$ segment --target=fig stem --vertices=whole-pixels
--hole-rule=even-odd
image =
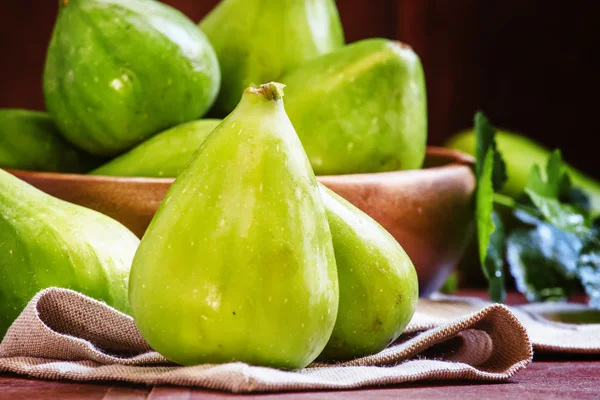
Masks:
[[[266,84],[262,84],[259,88],[255,88],[251,87],[245,90],[249,92],[260,96],[267,100],[272,101],[276,101],[281,100],[284,96],[284,91],[285,85],[280,83],[275,82],[271,82]]]

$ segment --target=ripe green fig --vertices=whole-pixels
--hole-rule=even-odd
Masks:
[[[178,11],[158,1],[140,0],[60,0],[60,9],[48,51],[44,75],[44,92],[47,109],[66,138],[79,147],[97,155],[113,156],[133,147],[150,136],[175,125],[200,118],[211,106],[218,92],[220,81],[220,72],[215,52],[205,36],[192,21]]]
[[[338,304],[338,280],[331,236],[324,207],[315,177],[295,131],[284,110],[282,85],[271,83],[246,90],[237,108],[218,126],[197,151],[171,187],[144,236],[133,263],[130,279],[130,300],[133,317],[142,335],[154,349],[176,363],[187,365],[238,361],[256,365],[290,369],[302,368],[314,360],[325,347],[334,326]]]
[[[334,0],[222,0],[200,23],[200,27],[210,40],[217,53],[223,79],[222,86],[212,114],[223,118],[235,108],[239,100],[239,95],[246,87],[277,79],[285,72],[295,68],[313,58],[330,52],[343,46],[344,36],[336,5]]]
[[[313,60],[285,75],[280,79],[286,86],[286,110],[302,142],[316,174],[321,175],[364,173],[421,168],[424,161],[427,137],[427,112],[424,74],[419,58],[411,48],[401,43],[382,39],[370,39],[354,43],[342,49]]]
[[[84,173],[99,165],[101,161],[96,157],[82,151],[73,146],[60,135],[52,119],[47,113],[20,109],[0,109],[0,168],[50,172]]]
[[[101,301],[125,313],[129,313],[128,292],[128,280],[131,263],[139,243],[138,238],[118,222],[100,213],[57,199],[42,192],[0,169],[0,338],[37,292],[48,287],[62,287],[77,291]]]
[[[340,301],[336,323],[330,339],[319,359],[323,361],[343,361],[378,353],[399,337],[410,321],[416,309],[418,297],[418,281],[416,272],[412,262],[401,246],[382,226],[356,207],[324,186],[320,185],[322,197],[326,209],[333,242],[338,271]]]
[[[143,142],[128,152],[114,159],[94,170],[89,174],[96,175],[140,177],[177,177],[196,150],[221,121],[217,119],[204,119],[181,124],[158,134]]]
[[[547,148],[522,135],[504,130],[497,130],[496,140],[499,151],[503,153],[507,169],[508,180],[501,192],[515,198],[522,194],[530,176],[531,168],[535,165],[539,165],[543,170],[552,152]],[[571,166],[567,166],[574,185],[580,188],[589,196],[591,208],[594,214],[600,215],[600,182],[587,175]],[[474,156],[476,142],[474,130],[466,130],[456,134],[446,143],[446,147],[463,151]]]

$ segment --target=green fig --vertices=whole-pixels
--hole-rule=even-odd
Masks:
[[[60,0],[60,9],[48,51],[44,75],[44,92],[47,109],[66,138],[81,148],[98,155],[112,156],[127,150],[150,136],[175,125],[200,118],[210,107],[217,95],[220,82],[220,72],[215,52],[205,36],[192,21],[173,8],[154,0]]]
[[[331,236],[315,176],[292,125],[284,111],[282,86],[274,83],[246,89],[238,106],[211,134],[197,151],[169,190],[143,238],[133,263],[130,279],[130,301],[135,322],[142,335],[154,349],[176,363],[187,365],[238,361],[256,365],[290,369],[302,368],[314,360],[325,347],[334,326],[338,304],[338,282]]]
[[[522,194],[528,181],[533,165],[539,165],[543,170],[552,152],[540,144],[522,135],[504,130],[498,130],[496,137],[497,147],[505,156],[508,180],[501,192],[515,198]],[[600,182],[587,175],[571,166],[567,166],[574,185],[580,188],[589,196],[591,208],[595,215],[600,215]],[[476,142],[474,130],[466,130],[454,135],[444,146],[474,155]]]
[[[326,210],[330,227],[338,270],[339,290],[339,309],[334,329],[330,339],[319,359],[323,361],[343,361],[378,353],[399,337],[412,318],[416,308],[418,297],[418,281],[416,272],[412,262],[401,246],[386,230],[370,217],[350,203],[320,184],[322,197]]]
[[[42,192],[0,169],[0,338],[37,292],[48,287],[60,287],[75,290],[101,301],[125,313],[129,313],[128,292],[128,280],[131,263],[139,243],[138,238],[118,222],[100,213],[57,199]]]
[[[61,136],[51,118],[47,113],[20,109],[0,109],[0,168],[50,172],[82,173],[86,172],[100,164],[101,160],[74,147]]]
[[[143,142],[128,152],[114,159],[89,173],[95,175],[141,177],[176,177],[184,168],[195,151],[204,141],[212,131],[221,121],[217,119],[205,119],[182,124],[162,132]]]
[[[239,95],[246,87],[277,79],[285,72],[295,68],[311,59],[330,52],[343,46],[344,36],[336,5],[334,0],[222,0],[200,23],[200,27],[210,40],[216,51],[224,80],[212,114],[223,118],[235,108],[239,100]]]
[[[334,52],[311,61],[280,78],[286,86],[286,110],[302,142],[316,174],[321,175],[364,173],[421,168],[424,161],[427,137],[427,118],[426,91],[423,70],[419,59],[412,49],[403,44],[382,39],[370,39],[354,43]]]

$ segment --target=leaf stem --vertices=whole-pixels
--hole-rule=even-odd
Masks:
[[[523,211],[531,215],[532,215],[542,219],[543,215],[540,211],[535,208],[522,204],[518,203],[517,201],[510,197],[505,195],[494,193],[494,197],[493,199],[494,203],[514,210],[518,210]]]
[[[517,208],[517,202],[512,198],[501,194],[495,193],[494,192],[493,199],[494,203],[513,209]]]

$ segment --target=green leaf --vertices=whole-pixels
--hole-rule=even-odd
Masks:
[[[586,217],[575,207],[565,204],[560,203],[558,200],[541,196],[534,192],[527,190],[528,195],[547,221],[558,228],[577,235],[587,235],[590,230],[587,225]]]
[[[493,149],[493,168],[492,177],[493,187],[495,191],[501,190],[507,180],[506,164],[497,148],[495,137],[497,129],[494,127],[483,113],[478,112],[475,116],[476,152],[475,150],[476,162],[476,175],[479,180],[483,172],[484,161],[489,150]]]
[[[593,234],[596,238],[600,238],[600,217],[599,217],[595,219],[592,224],[592,236]]]
[[[494,229],[491,235],[487,252],[483,266],[484,273],[489,283],[489,294],[491,299],[496,302],[504,302],[506,297],[504,270],[505,244],[505,235],[504,226],[498,213],[494,211],[492,214],[492,220],[494,225]]]
[[[537,165],[533,167],[523,195],[514,200],[495,193],[501,189],[507,178],[506,167],[495,141],[496,129],[480,111],[475,117],[476,149],[476,168],[477,186],[475,196],[475,207],[479,256],[483,272],[489,282],[490,297],[495,301],[503,301],[505,294],[503,267],[505,248],[510,270],[516,281],[517,287],[530,301],[539,301],[565,299],[580,284],[584,287],[593,305],[600,307],[600,220],[591,221],[589,199],[584,192],[573,186],[567,167],[563,162],[560,151],[553,151],[543,172]],[[494,210],[495,203],[513,211],[517,220],[531,226],[530,228],[517,228],[506,238],[503,223]]]
[[[494,211],[494,197],[495,191],[500,190],[507,180],[505,163],[497,150],[495,141],[496,129],[482,113],[477,113],[475,117],[476,145],[476,167],[477,185],[475,197],[476,203],[476,217],[479,255],[483,273],[488,280],[490,297],[493,301],[500,302],[505,300],[504,271],[504,231],[501,219]]]
[[[549,158],[545,171],[545,178],[542,174],[539,166],[535,165],[532,169],[525,191],[531,201],[539,210],[545,219],[558,228],[571,233],[584,236],[589,234],[589,223],[587,213],[580,207],[574,204],[566,204],[561,202],[560,199],[569,193],[573,193],[573,189],[570,178],[559,151],[554,151]]]
[[[577,274],[580,282],[589,298],[589,306],[596,308],[600,308],[600,241],[595,237],[586,240],[582,250],[580,251],[577,262]]]
[[[521,199],[520,204],[531,208],[522,207],[514,212],[518,220],[534,226],[531,230],[519,230],[511,233],[507,246],[507,259],[511,273],[516,281],[518,290],[522,291],[530,301],[566,299],[578,282],[582,282],[582,271],[589,272],[583,274],[589,282],[588,287],[594,288],[593,268],[581,269],[579,261],[586,238],[591,237],[592,231],[588,213],[582,205],[586,199],[578,195],[577,188],[574,188],[559,151],[555,151],[549,158],[543,175],[538,165],[533,167],[525,190],[529,203]]]
[[[576,187],[572,187],[569,189],[564,191],[561,195],[559,199],[560,203],[569,204],[575,208],[582,214],[587,216],[591,215],[591,202],[588,195],[582,190]],[[570,179],[567,180],[570,182]]]
[[[507,242],[507,258],[511,274],[515,279],[517,289],[524,294],[529,301],[565,300],[576,286],[576,279],[578,271],[577,259],[582,246],[581,240],[575,235],[563,231],[549,224],[541,223],[532,229],[526,229],[520,228],[513,231],[510,235]]]
[[[475,126],[476,142],[475,156],[476,158],[476,174],[478,178],[481,177],[483,169],[484,161],[489,152],[490,148],[494,149],[494,142],[496,130],[483,113],[479,112],[475,114],[474,122]]]
[[[492,182],[494,149],[489,149],[483,161],[481,174],[479,178],[476,190],[476,217],[479,253],[481,266],[483,266],[486,258],[491,236],[495,228],[494,222],[492,218],[492,214],[494,209],[494,191]]]
[[[562,161],[562,156],[560,150],[554,150],[547,161],[546,170],[546,180],[547,186],[550,191],[550,197],[558,198],[563,190],[570,188],[571,184],[568,176],[566,167]]]
[[[482,174],[479,179],[476,194],[476,210],[477,230],[480,261],[483,272],[489,283],[489,288],[490,298],[494,301],[499,302],[503,302],[505,298],[504,275],[503,269],[504,261],[504,231],[502,222],[499,216],[494,210],[494,192],[492,178],[494,163],[494,149],[489,149],[483,163]]]
[[[559,150],[555,150],[550,156],[547,162],[545,170],[545,177],[541,172],[539,165],[533,165],[526,188],[544,197],[559,199],[560,196],[568,192],[572,189],[572,184],[566,167],[563,163],[561,154]]]

